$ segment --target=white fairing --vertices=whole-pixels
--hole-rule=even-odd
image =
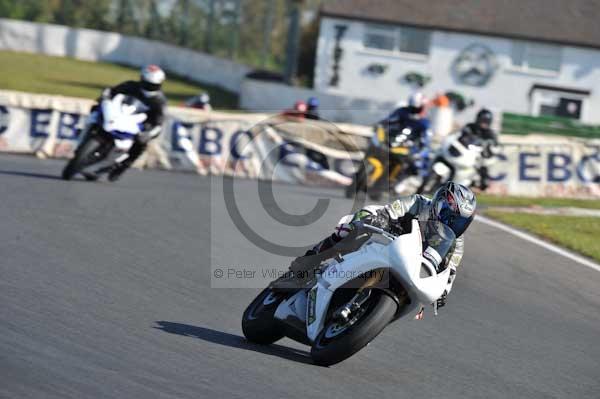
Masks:
[[[133,144],[133,140],[128,139],[126,140],[122,140],[116,139],[115,141],[114,139],[115,147],[119,152],[123,152],[127,151],[131,148]]]
[[[450,272],[449,268],[438,274],[432,266],[427,266],[432,277],[420,278],[421,264],[431,265],[422,255],[422,242],[419,224],[417,220],[413,220],[412,233],[401,235],[390,241],[372,238],[357,251],[343,256],[341,261],[332,260],[311,290],[307,293],[308,299],[306,303],[306,315],[303,319],[307,322],[307,336],[312,341],[317,337],[324,324],[330,300],[337,289],[360,275],[371,271],[375,274],[377,270],[388,269],[402,284],[407,291],[412,303],[403,313],[404,314],[417,308],[421,304],[428,304],[437,300],[443,293],[446,287]],[[286,310],[277,308],[277,313],[284,315]],[[284,308],[290,306],[285,302],[279,306]]]
[[[445,164],[441,162],[435,162],[432,168],[434,172],[438,175],[446,179],[450,176],[451,172],[450,168]]]
[[[148,118],[145,112],[148,108],[138,100],[130,98],[122,94],[117,94],[111,99],[104,99],[100,104],[101,119],[98,113],[92,113],[89,120],[90,123],[97,123],[102,122],[102,129],[113,137],[114,148],[108,153],[106,157],[92,166],[97,169],[111,165],[115,162],[119,163],[124,161],[129,156],[128,153],[134,142],[135,137],[142,132],[142,123]]]
[[[481,155],[482,149],[480,146],[472,145],[465,147],[459,140],[461,134],[459,133],[448,136],[442,145],[442,151],[444,158],[450,162],[455,166],[461,168],[471,168],[476,166]],[[454,156],[449,152],[452,145],[460,154],[459,156]]]
[[[147,113],[138,113],[138,107],[124,103],[125,96],[121,94],[117,94],[111,99],[102,101],[101,106],[103,117],[103,128],[107,133],[117,132],[134,135],[141,133],[142,129],[140,125],[143,122],[147,119]]]
[[[444,160],[453,166],[455,170],[453,181],[466,186],[470,186],[477,177],[478,173],[476,168],[480,165],[481,161],[482,147],[475,145],[464,146],[459,140],[461,133],[456,133],[447,137],[442,144],[440,155],[444,158]],[[434,171],[439,175],[445,178],[451,173],[447,166],[440,162],[433,165]],[[436,168],[443,169],[439,174]],[[454,154],[450,152],[452,147],[454,150]],[[458,157],[456,154],[458,151]]]

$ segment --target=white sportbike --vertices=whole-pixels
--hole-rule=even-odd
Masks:
[[[469,187],[475,185],[479,180],[479,173],[478,168],[489,161],[483,159],[482,154],[484,150],[480,139],[460,133],[455,133],[445,138],[436,157],[431,164],[430,170],[426,177],[417,191],[417,193],[426,193],[435,191],[441,184],[451,180],[456,183]]]
[[[93,179],[97,178],[97,174],[87,174],[86,169],[93,165],[101,171],[108,171],[114,164],[122,162],[128,157],[128,152],[137,136],[143,133],[143,123],[147,118],[148,107],[135,97],[117,93],[112,99],[104,99],[100,104],[99,109],[95,114],[96,120],[88,129],[75,151],[74,157],[69,161],[63,170],[62,176],[64,180],[69,180],[78,173],[82,173],[87,178]]]
[[[259,294],[247,308],[243,315],[242,324],[243,333],[249,341],[261,344],[270,344],[285,336],[311,346],[311,357],[316,364],[327,366],[343,361],[357,352],[371,341],[389,324],[405,316],[420,314],[423,305],[433,303],[444,294],[450,274],[450,268],[439,268],[455,241],[455,235],[449,227],[437,221],[420,222],[413,219],[409,233],[395,235],[373,226],[358,223],[351,235],[332,248],[333,256],[317,265],[308,281],[300,287],[283,290],[276,286],[277,280]]]

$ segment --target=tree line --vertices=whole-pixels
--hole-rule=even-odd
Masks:
[[[0,0],[0,17],[116,32],[158,40],[213,54],[217,56],[235,59],[253,66],[271,70],[280,71],[284,63],[288,24],[289,0]],[[320,0],[307,0],[302,3],[302,8],[316,10]],[[304,36],[314,40],[315,24],[306,28],[314,34]],[[310,66],[301,66],[300,71],[310,70]],[[305,62],[306,57],[301,57],[300,63]]]

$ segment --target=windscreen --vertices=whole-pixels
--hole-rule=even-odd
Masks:
[[[437,267],[447,255],[454,243],[456,237],[453,231],[446,225],[438,221],[430,220],[419,222],[423,243],[424,255]]]

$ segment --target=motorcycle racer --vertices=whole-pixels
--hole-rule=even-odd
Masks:
[[[346,188],[346,197],[351,197],[361,191],[368,191],[371,199],[378,199],[388,183],[402,176],[416,175],[422,170],[427,168],[427,164],[430,141],[432,136],[429,120],[424,116],[426,100],[422,93],[418,92],[410,96],[406,106],[401,106],[396,109],[385,118],[375,125],[375,131],[362,163],[354,175],[352,183]]]
[[[145,150],[149,142],[159,136],[164,118],[164,109],[166,105],[166,98],[160,88],[166,77],[164,72],[158,65],[148,65],[142,68],[139,81],[125,81],[113,87],[105,89],[102,93],[98,103],[105,99],[111,99],[118,94],[122,94],[134,97],[141,101],[147,108],[146,115],[148,116],[144,122],[143,133],[136,136],[135,141],[127,153],[127,157],[119,162],[111,166],[108,171],[108,178],[111,182],[117,180],[134,162]],[[89,130],[89,127],[99,122],[99,106],[95,105],[92,109],[86,125],[85,131]],[[86,179],[91,180],[97,179],[99,173],[107,171],[99,170],[93,173],[91,172],[85,172]]]
[[[380,121],[378,125],[383,127],[389,142],[396,136],[402,135],[403,131],[408,128],[411,132],[407,139],[412,141],[415,145],[412,149],[413,168],[413,174],[417,173],[416,171],[422,168],[419,163],[427,157],[432,136],[430,120],[425,115],[425,106],[427,101],[422,92],[416,92],[409,97],[407,106],[398,108],[394,111],[385,119]]]
[[[467,187],[451,182],[447,182],[438,189],[431,199],[421,195],[415,195],[402,197],[386,205],[375,205],[367,206],[353,214],[344,216],[340,221],[334,232],[311,249],[304,256],[308,256],[320,254],[329,249],[351,234],[358,222],[372,225],[397,234],[406,233],[410,228],[412,220],[416,218],[420,221],[437,220],[451,228],[457,238],[445,259],[440,262],[434,262],[438,272],[450,268],[450,276],[444,293],[437,301],[437,307],[445,306],[447,294],[451,291],[456,275],[456,271],[462,259],[464,251],[464,233],[474,218],[476,206],[476,199],[474,193]],[[301,266],[303,257],[295,259],[290,267],[291,271],[299,270],[307,265]]]
[[[479,140],[483,147],[482,157],[485,159],[490,159],[493,155],[492,148],[498,145],[498,135],[490,128],[493,121],[493,113],[487,109],[483,108],[477,113],[475,121],[464,126],[461,132],[463,135],[473,137]],[[477,169],[480,176],[480,188],[483,190],[487,189],[489,177],[488,169],[486,165],[482,164]]]
[[[398,107],[386,118],[378,123],[386,129],[388,135],[395,135],[401,133],[402,129],[408,126],[411,127],[414,132],[422,136],[428,136],[430,129],[430,121],[424,116],[426,101],[425,96],[420,92],[416,92],[411,95],[406,106]]]

